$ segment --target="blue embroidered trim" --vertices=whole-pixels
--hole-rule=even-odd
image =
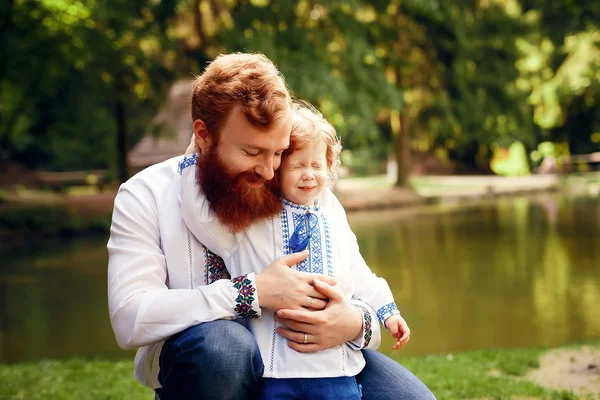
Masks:
[[[364,323],[363,327],[364,331],[364,337],[363,335],[364,341],[363,348],[367,347],[372,337],[372,318],[369,312],[366,308],[361,305],[353,304],[353,306],[359,309],[363,313]]]
[[[238,295],[236,299],[236,305],[234,309],[240,318],[258,317],[258,313],[251,307],[255,299],[254,294],[256,290],[252,285],[252,281],[246,277],[248,275],[243,275],[238,277],[231,279],[234,288],[238,290]]]
[[[305,206],[299,205],[288,200],[284,198],[280,198],[282,203],[286,206],[287,206],[293,209],[303,210],[304,211],[308,209],[308,210],[313,211],[319,211],[320,207],[319,205],[315,206]]]
[[[324,228],[325,239],[326,245],[326,249],[327,267],[329,276],[334,276],[335,274],[332,261],[332,253],[331,236],[328,221],[326,217],[323,213],[321,214]]]
[[[315,214],[308,212],[303,213],[305,219],[304,223],[300,223],[296,226],[292,235],[289,241],[290,249],[294,252],[300,252],[306,249],[309,244],[314,232],[319,229],[318,222],[318,218]]]
[[[287,209],[283,208],[280,213],[282,228],[282,239],[284,254],[287,255],[291,254],[291,249],[289,245],[290,236],[288,218],[288,214]]]
[[[313,214],[317,219],[317,224],[316,229],[312,230],[309,245],[309,256],[304,260],[297,264],[297,270],[303,272],[309,272],[323,274],[322,240],[320,227],[318,223],[319,214]],[[308,235],[306,221],[305,212],[299,213],[292,212],[294,227],[294,231],[299,231],[300,235],[303,236]]]
[[[378,319],[380,320],[383,325],[385,321],[388,317],[389,317],[393,315],[399,315],[400,313],[395,303],[390,303],[381,307],[377,312]]]
[[[218,280],[223,279],[229,279],[231,278],[221,257],[217,255],[212,252],[206,247],[203,244],[202,247],[204,252],[205,260],[205,283],[210,284]]]
[[[197,159],[198,157],[197,153],[195,153],[188,157],[184,155],[184,159],[179,162],[178,167],[178,173],[181,175],[184,169],[188,167],[197,163]]]

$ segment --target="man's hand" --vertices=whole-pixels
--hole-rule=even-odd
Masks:
[[[410,330],[405,320],[399,315],[393,315],[385,320],[385,325],[387,329],[389,329],[393,337],[397,339],[397,343],[393,346],[393,350],[397,350],[408,342],[410,337]]]
[[[277,333],[289,340],[288,345],[295,350],[301,352],[314,352],[329,348],[357,339],[362,331],[362,313],[343,299],[342,293],[332,286],[318,279],[323,277],[314,280],[314,286],[322,295],[328,297],[329,301],[323,310],[317,311],[298,309],[283,309],[278,311],[275,318],[281,324],[286,326],[277,328]],[[306,333],[306,343],[303,341]]]
[[[305,251],[282,257],[276,260],[256,275],[256,281],[258,300],[261,307],[276,311],[281,309],[296,310],[305,310],[309,308],[313,310],[322,310],[327,304],[327,295],[317,290],[312,284],[314,279],[318,278],[332,285],[337,284],[334,278],[323,275],[298,272],[289,268],[305,259],[309,251]]]

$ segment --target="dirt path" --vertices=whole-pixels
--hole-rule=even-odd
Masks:
[[[584,398],[600,399],[600,349],[596,349],[585,346],[580,349],[575,350],[565,349],[553,350],[541,356],[540,361],[540,368],[531,370],[527,373],[526,378],[541,386],[561,390],[568,390],[579,396],[589,396]]]

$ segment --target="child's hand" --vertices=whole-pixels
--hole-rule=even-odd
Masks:
[[[387,329],[389,329],[393,337],[397,339],[397,343],[393,346],[393,350],[397,350],[408,342],[410,337],[410,330],[405,320],[399,315],[393,315],[385,320],[385,325]]]

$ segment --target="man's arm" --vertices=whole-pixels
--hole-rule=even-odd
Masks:
[[[158,215],[154,198],[143,180],[136,180],[123,183],[115,200],[110,239],[107,246],[109,253],[108,278],[108,294],[110,318],[117,341],[123,349],[132,349],[163,340],[189,327],[203,322],[240,317],[255,317],[260,315],[260,306],[276,310],[280,308],[301,309],[309,300],[311,296],[322,296],[309,284],[315,276],[290,270],[289,265],[294,265],[306,257],[304,253],[293,254],[277,260],[267,267],[259,274],[250,274],[228,280],[219,280],[210,285],[187,289],[171,289],[167,287],[167,269],[165,257],[161,247],[161,238],[158,226]],[[262,295],[259,303],[258,286]]]
[[[158,216],[154,199],[142,180],[123,184],[116,196],[110,238],[107,246],[109,253],[108,278],[108,293],[110,318],[116,338],[120,346],[125,349],[132,349],[162,340],[195,324],[220,319],[230,319],[236,317],[258,316],[260,312],[258,301],[253,294],[255,290],[254,274],[227,280],[217,281],[210,285],[187,289],[169,289],[166,284],[167,278],[166,260],[160,245],[161,240],[158,225]],[[241,301],[237,301],[241,294],[246,303],[240,308]]]

